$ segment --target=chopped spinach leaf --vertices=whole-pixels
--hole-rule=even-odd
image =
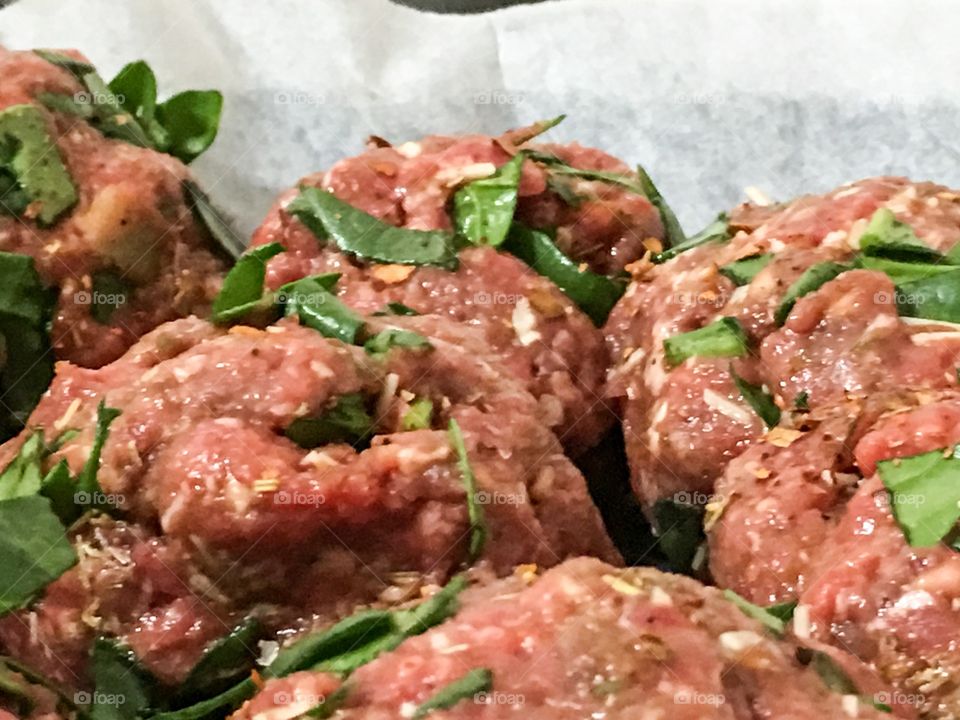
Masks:
[[[876,468],[889,494],[893,515],[910,545],[916,547],[927,547],[935,545],[950,533],[960,518],[960,446],[941,450],[937,450],[909,457],[880,461]]]
[[[324,719],[331,717],[343,704],[346,700],[350,691],[350,686],[345,684],[341,686],[328,696],[319,704],[305,713],[305,717]]]
[[[423,231],[394,227],[339,199],[331,193],[315,187],[303,187],[300,193],[287,207],[287,211],[299,218],[320,240],[331,239],[339,249],[360,259],[382,263],[416,265],[434,265],[449,269],[456,269],[458,262],[453,234],[445,231]]]
[[[479,693],[487,692],[492,688],[493,676],[491,670],[484,668],[478,668],[470,671],[463,677],[443,687],[433,696],[418,707],[413,715],[414,719],[424,718],[434,711],[451,708],[463,700],[472,698]]]
[[[955,272],[959,269],[956,265],[943,262],[936,264],[917,262],[905,262],[892,260],[884,258],[861,256],[856,259],[856,267],[885,273],[895,284],[900,285],[905,283],[927,279],[946,273]]]
[[[859,241],[860,250],[863,255],[903,262],[936,262],[943,259],[942,255],[919,239],[910,225],[898,221],[892,211],[886,208],[880,208],[874,214]]]
[[[64,526],[53,512],[47,499],[34,495],[3,500],[0,504],[0,615],[23,607],[41,593],[46,586],[58,578],[77,562],[77,557],[65,534]]]
[[[319,416],[298,418],[289,425],[285,432],[286,436],[302,447],[308,449],[331,443],[347,443],[355,445],[369,438],[374,430],[374,421],[366,410],[364,397],[358,393],[350,393],[338,398],[335,405]]]
[[[836,278],[841,274],[853,268],[849,265],[826,261],[814,265],[807,269],[788,289],[783,299],[776,310],[774,318],[777,325],[782,326],[787,319],[795,304],[802,297],[817,290],[822,286]]]
[[[249,617],[242,622],[227,635],[217,640],[207,647],[199,660],[182,683],[177,688],[174,703],[177,707],[215,696],[228,689],[250,672],[254,665],[257,655],[257,640],[261,637],[263,630],[262,625],[257,618]]]
[[[48,454],[44,441],[42,432],[34,432],[24,441],[15,457],[0,474],[0,501],[21,497],[36,495],[40,492],[42,478],[42,462]]]
[[[659,264],[669,261],[684,252],[709,243],[723,243],[728,241],[732,236],[727,215],[721,212],[712,223],[698,233],[689,237],[679,244],[668,248],[652,257],[652,261]]]
[[[538,273],[551,280],[598,326],[604,323],[610,311],[625,291],[626,283],[618,279],[612,279],[594,272],[572,260],[562,253],[548,234],[522,227],[515,223],[504,246],[506,250],[523,261]]]
[[[899,284],[897,288],[897,306],[899,314],[903,316],[960,323],[960,268],[955,268],[953,272],[948,272]]]
[[[326,337],[337,339],[348,344],[356,344],[358,337],[365,326],[365,322],[361,316],[340,301],[331,291],[339,277],[337,273],[302,278],[280,288],[280,299],[286,315],[298,317],[301,324],[316,330]]]
[[[151,689],[153,681],[140,666],[132,651],[113,640],[99,637],[94,644],[91,661],[91,667],[95,688],[90,714],[91,720],[135,720],[151,705]]]
[[[566,118],[565,113],[550,119],[537,121],[529,126],[508,131],[504,136],[508,141],[516,145],[521,145],[542,134],[558,125]]]
[[[0,112],[0,170],[7,179],[5,193],[0,199],[9,214],[21,215],[35,209],[33,214],[40,225],[50,226],[64,213],[74,206],[78,199],[77,190],[62,160],[56,143],[49,133],[43,112],[34,105],[13,105]],[[6,196],[9,192],[13,202],[8,202]]]
[[[91,315],[95,321],[101,324],[109,324],[115,312],[126,303],[132,287],[119,276],[112,272],[106,271],[99,271],[92,274]]]
[[[485,520],[483,508],[479,501],[476,479],[471,466],[465,445],[463,436],[458,423],[451,418],[449,425],[449,434],[450,442],[457,455],[459,468],[467,496],[468,515],[470,522],[469,560],[472,564],[480,557],[486,544],[488,532]]]
[[[89,63],[56,51],[44,49],[34,49],[34,53],[48,62],[66,70],[78,78],[82,77],[86,73],[92,72],[96,69]]]
[[[768,427],[775,427],[781,419],[781,410],[776,404],[771,394],[764,390],[762,386],[751,384],[736,373],[731,365],[730,372],[735,385],[743,398]]]
[[[692,574],[699,570],[697,560],[706,544],[706,540],[703,525],[704,511],[701,507],[669,498],[663,498],[656,501],[653,506],[654,530],[659,548],[668,561],[668,570],[685,574]]]
[[[94,441],[89,455],[76,479],[76,503],[80,509],[93,508],[108,511],[116,509],[102,489],[97,478],[99,470],[101,454],[109,433],[109,427],[114,420],[121,415],[121,411],[115,408],[107,407],[102,398],[98,406]]]
[[[469,182],[454,194],[454,215],[455,225],[459,233],[474,245],[500,246],[506,239],[514,217],[524,155],[520,152],[489,177]]]
[[[797,394],[794,400],[794,406],[796,410],[803,411],[809,411],[809,392],[804,390]]]
[[[701,328],[667,338],[663,342],[666,360],[670,366],[676,366],[691,357],[738,357],[748,354],[748,338],[741,324],[736,318],[722,317],[717,320]]]
[[[750,284],[757,274],[767,266],[774,258],[774,254],[755,254],[719,267],[718,269],[720,273],[732,281],[736,286],[742,286]]]
[[[421,313],[410,307],[400,302],[389,302],[379,311],[372,313],[374,317],[394,315],[397,316],[419,316]]]
[[[156,107],[156,120],[164,129],[170,143],[161,148],[188,164],[208,149],[217,136],[223,104],[223,97],[220,92],[212,90],[188,90],[171,97]]]
[[[263,305],[264,285],[266,273],[266,264],[269,259],[284,251],[283,245],[273,242],[256,247],[243,254],[224,279],[222,287],[212,306],[211,319],[216,323],[224,323],[241,317]]]

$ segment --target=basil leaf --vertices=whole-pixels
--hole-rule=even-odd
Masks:
[[[485,520],[483,507],[479,503],[477,483],[469,459],[461,430],[456,420],[450,419],[448,434],[451,443],[458,457],[458,465],[466,492],[468,513],[470,524],[469,559],[471,564],[481,556],[487,540],[488,532]]]
[[[157,82],[154,72],[145,61],[140,60],[125,65],[113,80],[108,83],[109,88],[116,98],[121,108],[136,118],[153,147],[166,151],[169,141],[167,132],[155,117],[157,106]]]
[[[64,526],[52,511],[48,500],[38,496],[27,496],[0,501],[0,615],[23,607],[43,591],[46,586],[58,578],[77,562],[77,557],[65,534]]]
[[[736,286],[742,286],[750,284],[759,272],[765,268],[774,258],[774,254],[755,254],[719,267],[718,269],[720,273],[732,281]]]
[[[894,517],[901,528],[909,545],[916,547],[929,547],[937,544],[952,531],[960,515],[960,451],[959,446],[946,450],[937,450],[905,458],[877,462],[877,470],[890,495],[891,506]]]
[[[316,330],[326,337],[337,339],[348,344],[355,344],[360,333],[365,327],[365,322],[361,316],[338,300],[331,291],[340,275],[336,273],[309,277],[284,285],[280,290],[280,296],[286,316],[297,316],[301,324]]]
[[[423,336],[413,331],[391,328],[378,333],[364,343],[364,348],[368,353],[376,355],[386,354],[394,347],[429,349],[434,346]]]
[[[332,239],[339,249],[360,259],[383,263],[415,265],[433,265],[455,270],[458,264],[453,234],[446,231],[422,231],[394,227],[344,202],[329,192],[313,187],[304,187],[298,196],[287,207],[287,211],[299,218],[320,240]]]
[[[284,251],[284,247],[279,243],[273,242],[253,248],[241,256],[225,278],[221,289],[213,303],[211,314],[212,321],[216,323],[224,323],[238,318],[261,306],[266,272],[266,264],[269,259]]]
[[[94,508],[108,511],[117,509],[109,497],[105,495],[97,479],[102,451],[108,437],[110,424],[121,415],[121,411],[115,408],[107,407],[101,398],[97,412],[97,418],[93,444],[89,455],[76,479],[76,503],[79,509]]]
[[[42,432],[35,432],[27,438],[14,458],[0,474],[0,501],[21,497],[36,495],[40,490],[42,478],[42,461],[47,455]]]
[[[795,601],[786,601],[767,606],[764,610],[769,614],[785,623],[789,623],[793,618],[799,602]]]
[[[514,224],[503,248],[523,261],[539,274],[549,279],[556,285],[599,327],[604,323],[610,311],[625,291],[626,283],[597,274],[575,262],[561,252],[548,234]]]
[[[653,509],[654,529],[659,548],[668,561],[670,570],[685,574],[692,574],[699,570],[698,560],[707,544],[703,527],[704,510],[700,507],[669,498],[661,498],[654,503]]]
[[[213,90],[189,90],[173,96],[156,108],[157,121],[163,126],[168,138],[168,152],[188,164],[210,147],[217,136],[224,98],[220,92]]]
[[[796,410],[803,411],[809,411],[809,392],[804,390],[797,394],[794,400],[794,406]]]
[[[883,258],[903,262],[935,262],[943,259],[942,254],[928,246],[919,239],[910,225],[898,221],[892,211],[886,208],[880,208],[873,215],[859,242],[861,253],[866,256]]]
[[[945,273],[958,271],[957,266],[945,263],[935,264],[908,262],[902,262],[883,258],[869,257],[860,255],[855,261],[857,267],[886,274],[897,285],[908,282],[930,278]]]
[[[60,216],[74,206],[78,199],[77,191],[61,157],[55,141],[49,134],[45,117],[40,109],[32,105],[14,105],[0,111],[0,144],[7,147],[0,155],[1,165],[32,205],[37,206],[36,221],[43,226],[52,225]],[[8,207],[9,211],[19,210],[18,215],[23,212],[18,201],[15,207]]]
[[[454,194],[454,217],[455,225],[459,233],[474,245],[499,246],[505,241],[514,217],[524,156],[520,152],[489,177],[470,182]]]
[[[797,300],[808,294],[817,290],[822,286],[853,267],[849,265],[826,261],[814,265],[807,269],[788,289],[783,299],[775,312],[774,319],[776,324],[780,327],[784,324]]]
[[[726,589],[723,594],[725,598],[738,607],[744,615],[758,621],[776,635],[782,635],[785,631],[787,622],[797,604],[796,602],[764,608],[750,602],[732,590]],[[772,611],[776,608],[776,614]]]
[[[602,182],[622,187],[636,194],[646,197],[644,186],[634,177],[630,174],[577,168],[567,164],[555,156],[539,152],[525,151],[529,157],[547,165],[551,175],[573,177],[591,181]]]
[[[689,237],[684,241],[653,256],[652,261],[659,264],[669,261],[682,253],[705,244],[717,242],[722,243],[729,241],[732,236],[729,226],[728,218],[725,213],[720,213],[714,221],[698,233]]]
[[[664,239],[667,248],[683,244],[687,239],[677,217],[661,194],[644,168],[638,165],[637,170],[642,193],[658,211],[660,215],[665,234]]]
[[[41,92],[35,96],[36,100],[50,110],[54,112],[59,112],[88,120],[92,119],[94,115],[92,105],[88,102],[84,102],[73,96],[61,93]]]
[[[439,710],[451,708],[463,700],[473,698],[476,694],[489,691],[492,687],[493,677],[491,670],[484,668],[477,668],[467,673],[464,677],[452,682],[439,690],[435,695],[420,705],[412,716],[415,720],[425,717],[435,710]]]
[[[954,271],[940,274],[899,284],[897,290],[897,305],[899,314],[903,316],[951,322],[955,323],[960,322],[960,268],[954,268]]]
[[[773,397],[760,386],[749,383],[737,374],[731,365],[730,372],[736,386],[743,398],[768,427],[775,427],[781,419],[781,410],[776,404]]]
[[[287,437],[305,449],[311,449],[328,443],[344,443],[355,444],[369,437],[374,432],[374,421],[366,410],[363,396],[357,393],[340,396],[333,407],[318,417],[303,417],[293,421],[284,432]]]
[[[258,653],[256,643],[264,631],[258,619],[251,617],[246,619],[225,636],[217,640],[207,647],[184,681],[176,690],[175,705],[183,705],[190,701],[214,696],[227,689],[248,674],[254,665]]]
[[[748,354],[748,338],[741,324],[736,318],[722,317],[717,320],[701,328],[667,338],[663,341],[663,345],[667,362],[670,366],[676,366],[691,357],[738,357]]]
[[[236,261],[242,256],[246,248],[245,240],[239,234],[213,205],[207,195],[193,182],[186,179],[183,184],[186,202],[198,223],[204,226],[217,246],[229,260]]]
[[[553,128],[558,125],[567,117],[564,113],[551,119],[538,121],[528,126],[521,128],[509,131],[504,136],[512,143],[516,145],[521,145]]]
[[[94,644],[91,661],[91,669],[95,687],[90,715],[91,720],[136,720],[150,705],[150,690],[151,680],[141,668],[130,650],[111,640],[99,637]]]
[[[62,460],[44,476],[41,483],[40,494],[50,500],[52,510],[65,525],[69,525],[79,517],[80,513],[76,504],[76,485],[66,460]]]
[[[230,715],[232,711],[238,708],[247,700],[255,695],[260,688],[252,679],[248,678],[218,695],[185,708],[150,715],[148,720],[220,720]]]
[[[0,252],[0,345],[4,359],[0,361],[0,440],[5,440],[20,431],[53,377],[53,355],[50,345],[48,326],[53,310],[55,294],[44,287],[36,270],[33,258],[19,254]]]
[[[83,76],[82,82],[86,87],[93,110],[93,125],[107,137],[119,139],[139,147],[150,148],[154,147],[151,137],[135,117],[124,109],[119,99],[113,92],[108,84],[94,71]]]
[[[112,317],[116,310],[126,304],[131,287],[117,275],[108,271],[99,271],[92,274],[92,292],[91,315],[95,321],[101,324],[109,324]]]
[[[409,431],[429,429],[432,425],[434,406],[432,401],[429,398],[424,397],[413,400],[408,410],[401,419],[401,429],[404,431]]]

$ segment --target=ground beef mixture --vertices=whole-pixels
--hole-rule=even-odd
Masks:
[[[78,194],[77,203],[47,228],[32,219],[0,214],[0,251],[26,254],[33,257],[42,280],[58,291],[50,337],[57,357],[88,367],[99,367],[119,357],[137,338],[166,320],[206,311],[219,288],[223,265],[206,230],[197,222],[188,205],[183,184],[191,175],[185,166],[175,157],[104,136],[84,119],[68,112],[51,110],[38,99],[50,94],[73,97],[86,91],[71,73],[30,52],[14,52],[0,48],[0,111],[27,103],[42,110],[51,136]],[[117,295],[118,282],[126,291],[118,304],[107,321],[94,319],[90,311],[98,300],[93,294]],[[104,272],[116,280],[104,291],[94,280]]]
[[[488,670],[493,681],[481,691],[469,692],[448,708],[431,712],[433,718],[499,718],[517,716],[555,720],[594,718],[758,719],[879,718],[884,716],[853,695],[846,696],[830,691],[814,670],[799,663],[796,645],[776,636],[745,615],[719,592],[689,579],[648,569],[618,570],[593,559],[571,560],[535,579],[528,572],[465,594],[460,611],[451,619],[359,669],[345,682],[345,697],[335,718],[410,718],[439,691],[473,671]],[[237,719],[296,717],[338,691],[338,677],[303,671],[265,684],[263,691],[233,716]],[[866,695],[883,692],[868,672],[854,666],[849,670],[862,679],[861,689]]]
[[[267,281],[272,288],[305,276],[328,272],[341,272],[340,298],[362,312],[375,312],[389,302],[400,302],[424,314],[442,314],[481,328],[489,345],[502,355],[505,363],[543,403],[564,445],[575,454],[593,445],[613,420],[601,394],[607,361],[600,331],[557,287],[515,257],[488,247],[472,247],[460,253],[460,269],[366,264],[323,242],[285,208],[298,192],[293,190],[283,195],[253,237],[252,245],[278,241],[288,250],[269,262]],[[361,155],[338,162],[328,171],[303,178],[298,184],[326,188],[342,200],[392,225],[421,230],[451,228],[450,206],[455,190],[466,182],[488,176],[515,154],[515,132],[498,137],[472,135],[457,137],[432,136],[393,147],[380,142]],[[564,199],[550,187],[547,169],[528,159],[523,164],[515,218],[530,227],[555,229],[556,245],[574,260],[602,274],[615,274],[646,252],[644,243],[659,242],[664,232],[658,212],[644,196],[612,183],[576,178],[566,184],[577,200]],[[575,145],[523,145],[557,157],[572,167],[636,176],[627,166],[601,151]]]
[[[117,361],[94,371],[63,363],[51,388],[30,419],[28,431],[0,449],[5,466],[32,428],[79,429],[48,461],[64,458],[76,472],[91,452],[95,411],[100,400],[122,412],[110,427],[98,478],[103,491],[119,505],[118,519],[89,522],[71,532],[82,561],[53,583],[33,607],[0,619],[0,646],[72,687],[86,683],[86,659],[95,634],[119,636],[154,674],[168,682],[180,681],[212,638],[221,636],[255,608],[272,631],[286,634],[332,621],[365,604],[397,602],[416,594],[422,586],[441,583],[466,561],[471,532],[462,466],[447,431],[450,419],[458,422],[477,485],[476,502],[483,510],[489,535],[474,572],[503,575],[522,562],[550,566],[566,557],[585,554],[619,562],[580,475],[538,417],[538,402],[482,348],[483,336],[457,325],[458,343],[443,339],[445,318],[391,318],[391,323],[432,338],[430,348],[400,348],[375,356],[287,320],[263,329],[239,326],[226,330],[194,318],[167,323],[147,335]],[[362,443],[333,442],[306,449],[284,435],[297,419],[323,416],[346,397],[360,397],[370,416],[372,436]],[[402,430],[412,402],[432,402],[433,421],[416,429]]]

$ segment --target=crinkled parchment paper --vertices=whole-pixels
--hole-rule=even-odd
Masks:
[[[489,132],[562,113],[569,116],[549,137],[595,145],[633,162],[643,162],[691,231],[742,198],[743,186],[755,185],[777,199],[868,175],[891,172],[960,186],[960,78],[960,11],[948,0],[758,2],[754,0],[563,0],[472,16],[428,15],[381,0],[270,0],[264,3],[207,0],[22,0],[0,11],[0,43],[12,48],[75,47],[84,50],[109,77],[128,60],[145,57],[158,72],[162,94],[190,87],[218,87],[226,93],[226,107],[220,138],[194,168],[214,198],[247,232],[257,224],[277,192],[303,175],[359,150],[370,132],[398,142],[428,133]]]

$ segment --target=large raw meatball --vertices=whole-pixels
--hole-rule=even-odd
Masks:
[[[161,325],[116,361],[95,371],[63,363],[50,390],[31,417],[27,431],[0,450],[0,464],[6,465],[33,429],[80,430],[46,460],[45,470],[62,458],[78,473],[92,449],[98,402],[121,411],[110,426],[98,476],[100,486],[124,522],[124,549],[97,552],[132,557],[109,583],[83,583],[89,567],[82,563],[53,583],[35,606],[0,621],[0,647],[32,660],[71,684],[84,677],[84,663],[94,635],[119,636],[161,679],[174,680],[194,663],[210,637],[224,634],[235,620],[255,611],[273,631],[287,633],[345,615],[359,605],[403,599],[423,586],[443,582],[462,564],[499,576],[521,563],[556,564],[567,556],[588,554],[619,562],[582,479],[552,433],[538,421],[538,402],[483,350],[482,338],[458,325],[459,343],[448,342],[432,331],[450,320],[423,317],[390,321],[430,338],[430,345],[370,354],[287,320],[263,329],[237,325],[228,331],[194,318]],[[172,557],[157,561],[177,577],[163,593],[147,580],[156,567],[139,572],[136,557],[156,545]],[[466,459],[447,429],[455,420],[462,434]],[[466,481],[471,470],[478,488],[468,502]],[[471,520],[470,504],[482,510],[483,522]],[[486,527],[486,544],[478,542],[477,527]],[[130,601],[117,609],[116,594]]]
[[[341,272],[340,295],[345,302],[364,312],[375,312],[389,302],[400,302],[423,314],[441,314],[479,327],[514,375],[522,379],[545,406],[564,445],[576,453],[594,444],[612,420],[601,394],[607,361],[600,332],[586,315],[553,284],[516,257],[489,247],[470,247],[460,252],[458,270],[364,263],[319,239],[285,208],[298,193],[295,189],[283,195],[253,237],[252,245],[280,241],[287,251],[269,262],[267,280],[271,289],[304,276],[328,272]],[[433,136],[394,147],[381,142],[361,155],[338,162],[328,172],[307,176],[298,185],[324,188],[342,200],[389,224],[417,230],[450,229],[452,195],[464,183],[491,175],[518,151],[513,141],[523,139],[515,131],[498,138],[474,135],[458,137]],[[523,163],[515,218],[529,227],[554,229],[556,245],[574,261],[601,274],[614,275],[646,252],[644,243],[658,243],[664,232],[658,212],[643,195],[614,183],[581,178],[554,178],[544,166],[527,158]],[[636,180],[636,175],[624,164],[600,151],[574,145],[520,145],[558,158],[571,167],[605,172]],[[556,192],[555,180],[564,183],[566,200]]]
[[[836,719],[886,717],[855,696],[831,692],[813,669],[798,661],[798,646],[768,631],[715,590],[683,577],[646,569],[617,570],[597,560],[583,558],[568,561],[537,579],[514,577],[465,594],[460,612],[445,623],[407,642],[356,671],[344,684],[336,718],[501,718],[515,716],[548,720],[674,718],[679,720]],[[267,682],[261,693],[236,713],[234,719],[294,717],[337,693],[341,682],[333,675],[303,672]],[[470,673],[488,673],[490,681],[468,690],[426,715],[420,708]],[[851,673],[863,680],[860,691],[869,695],[879,687],[862,667],[838,655]]]
[[[725,465],[766,433],[765,423],[737,389],[732,371],[772,399],[781,412],[783,425],[790,426],[795,409],[819,407],[893,388],[956,388],[955,358],[960,346],[957,335],[929,333],[931,323],[900,317],[896,303],[900,296],[890,276],[875,269],[855,267],[861,239],[875,213],[883,207],[910,226],[927,248],[946,253],[960,240],[960,196],[941,186],[892,178],[878,178],[853,183],[822,196],[801,198],[781,207],[739,207],[731,216],[729,241],[705,243],[661,264],[637,264],[634,281],[611,314],[606,330],[614,364],[607,393],[620,400],[634,488],[645,504],[670,496],[706,500]],[[663,341],[719,322],[740,324],[748,350],[737,357],[696,355],[668,362]],[[781,317],[776,317],[790,286],[810,269],[827,262],[850,267],[798,299]],[[742,264],[735,275],[731,263],[758,258],[751,272]]]
[[[37,110],[75,189],[76,199],[53,218],[45,218],[43,208],[32,205],[12,216],[7,208],[14,195],[0,184],[0,250],[32,256],[43,282],[58,289],[50,337],[57,357],[88,367],[98,367],[119,357],[135,340],[164,321],[206,311],[219,288],[223,265],[206,230],[194,217],[183,185],[191,176],[185,165],[173,156],[105,136],[82,117],[64,111],[62,104],[87,92],[73,74],[32,52],[13,52],[0,48],[0,112],[24,105]],[[85,63],[83,56],[73,52],[71,57]],[[61,99],[56,105],[49,98]]]
[[[960,715],[960,646],[960,553],[945,541],[926,547],[911,547],[891,511],[891,496],[877,471],[878,461],[901,463],[906,458],[933,451],[949,455],[960,438],[960,396],[956,391],[879,394],[812,412],[801,430],[756,444],[731,463],[717,486],[717,516],[709,519],[711,568],[717,582],[761,604],[790,600],[799,600],[795,624],[797,633],[831,643],[854,653],[900,687],[931,718],[954,718]],[[952,501],[906,488],[892,496],[894,502],[922,508]]]

